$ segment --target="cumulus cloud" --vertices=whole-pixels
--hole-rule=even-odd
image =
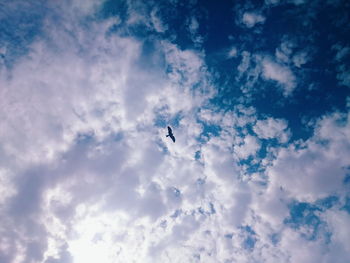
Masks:
[[[237,68],[238,72],[237,80],[241,81],[244,80],[244,85],[240,88],[243,92],[250,95],[257,91],[260,91],[266,87],[260,83],[261,77],[265,80],[271,80],[276,83],[278,87],[282,90],[282,94],[286,97],[291,96],[297,85],[297,79],[289,64],[292,54],[292,50],[283,46],[276,50],[275,58],[268,56],[263,56],[258,53],[254,54],[247,51],[241,52],[241,61]],[[303,64],[302,58],[295,58],[295,63]]]
[[[245,159],[249,157],[250,156],[255,156],[257,152],[260,148],[260,144],[256,137],[249,135],[247,135],[244,139],[242,144],[237,146],[235,146],[235,152],[240,159]]]
[[[254,132],[258,135],[259,138],[266,139],[276,139],[281,143],[286,143],[289,137],[289,133],[287,130],[288,125],[287,124],[284,120],[279,119],[267,118],[269,119],[262,120],[258,120],[253,128]]]
[[[292,195],[295,198],[301,201],[313,201],[337,193],[341,193],[345,191],[344,181],[346,173],[346,169],[349,165],[347,158],[349,154],[348,142],[349,132],[347,132],[349,123],[348,116],[343,116],[336,114],[326,117],[319,121],[318,126],[315,132],[315,136],[300,147],[293,145],[288,148],[281,151],[273,165],[269,170],[273,184],[277,184]],[[337,124],[339,119],[345,117],[345,123]]]
[[[286,66],[273,61],[269,58],[264,58],[262,62],[262,76],[266,79],[275,81],[282,86],[283,90],[283,94],[286,96],[290,95],[295,88],[296,86],[296,79],[293,73],[290,68]]]
[[[18,260],[41,262],[69,261],[86,262],[93,259],[108,262],[118,259],[132,260],[132,251],[137,249],[144,235],[165,215],[169,216],[179,209],[186,210],[183,215],[200,208],[201,185],[196,182],[201,176],[201,167],[193,161],[195,151],[194,140],[187,137],[185,128],[190,122],[192,111],[213,94],[210,87],[201,55],[192,51],[181,51],[176,46],[165,41],[156,43],[157,53],[142,54],[142,42],[130,37],[106,34],[114,22],[91,23],[88,31],[78,24],[81,17],[73,18],[68,15],[58,24],[50,20],[46,21],[47,39],[40,39],[32,44],[31,51],[9,73],[11,78],[2,77],[2,115],[6,120],[0,131],[2,146],[2,165],[6,167],[2,174],[6,189],[1,190],[5,209],[1,212],[8,228],[2,228],[2,241],[7,247],[0,257],[7,262]],[[177,130],[177,145],[168,144],[163,131],[151,126],[160,115],[170,120],[180,113],[184,116]],[[197,230],[187,227],[189,221],[185,217],[169,228],[171,244],[188,240],[188,232]],[[143,244],[144,250],[135,254],[135,258],[146,257],[152,241]],[[146,67],[140,59],[142,55],[155,59],[153,68]],[[119,238],[110,237],[116,223],[110,217],[116,218],[119,223]],[[127,224],[135,224],[135,233],[144,233],[133,237]],[[116,254],[110,250],[110,246],[120,247],[120,253]],[[162,70],[162,60],[166,63],[169,70],[167,74]],[[202,87],[193,92],[192,86],[199,83]],[[76,232],[76,237],[68,237],[71,231]],[[157,143],[150,138],[164,138]],[[141,226],[141,232],[137,229],[136,224]],[[177,168],[186,163],[182,170]],[[64,5],[56,8],[70,8]],[[197,219],[191,219],[198,226]],[[12,160],[5,165],[4,160]],[[77,38],[70,33],[79,34]]]

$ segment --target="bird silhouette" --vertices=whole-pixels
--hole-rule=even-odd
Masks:
[[[172,130],[170,126],[167,127],[168,131],[168,135],[166,135],[166,137],[170,137],[175,144],[175,138],[173,134]]]

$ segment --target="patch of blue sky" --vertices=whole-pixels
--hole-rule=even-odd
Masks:
[[[180,122],[183,117],[182,113],[180,112],[172,116],[170,114],[164,113],[162,112],[167,110],[164,108],[158,111],[154,120],[154,125],[157,127],[166,129],[167,126],[170,126],[174,128],[178,127]]]
[[[213,81],[217,89],[217,95],[210,99],[210,103],[219,107],[223,109],[231,110],[233,105],[240,103],[242,94],[241,88],[245,83],[236,79],[236,69],[241,61],[237,59],[227,59],[226,54],[228,50],[224,50],[219,53],[208,54],[205,59],[209,69],[213,73]]]
[[[343,183],[346,184],[350,184],[350,173],[347,173],[344,177]]]
[[[259,162],[257,164],[256,162],[256,158],[251,156],[246,159],[242,160],[241,160],[237,163],[241,166],[242,170],[244,166],[244,172],[245,176],[250,176],[251,174],[263,172],[265,168],[261,166]]]
[[[196,49],[188,29],[188,18],[194,15],[198,14],[202,14],[203,9],[199,7],[195,1],[187,1],[183,0],[170,2],[171,1],[159,1],[158,6],[159,10],[158,14],[162,20],[166,24],[168,29],[161,35],[166,39],[178,45],[180,49]]]
[[[283,5],[268,9],[269,15],[260,33],[238,26],[234,22],[233,9],[230,3],[210,3],[210,1],[199,1],[193,4],[197,11],[193,11],[181,1],[174,4],[159,3],[159,15],[171,30],[176,36],[170,40],[182,48],[195,48],[188,33],[188,26],[185,22],[188,17],[194,16],[199,20],[199,25],[206,24],[203,46],[206,54],[205,59],[210,71],[214,72],[214,84],[218,91],[216,96],[210,102],[222,109],[231,109],[233,105],[243,101],[247,106],[252,105],[258,109],[259,115],[267,115],[287,119],[292,132],[292,140],[301,138],[306,139],[311,136],[313,131],[305,125],[305,121],[317,117],[334,108],[334,105],[344,110],[345,104],[344,96],[346,89],[339,87],[335,93],[333,88],[337,81],[336,75],[329,64],[329,59],[332,55],[330,49],[324,50],[320,45],[328,45],[332,43],[322,44],[326,41],[316,41],[314,33],[310,39],[310,33],[316,25],[311,23],[307,28],[305,35],[292,35],[298,32],[294,27],[301,28],[297,13],[306,11],[305,6]],[[252,95],[242,94],[241,86],[251,85],[249,78],[237,81],[236,75],[239,59],[227,59],[227,51],[232,45],[240,47],[238,51],[246,50],[252,53],[273,54],[284,39],[292,39],[297,45],[295,52],[304,48],[311,51],[312,60],[317,57],[317,61],[307,63],[304,68],[292,70],[298,77],[299,85],[295,91],[292,100],[284,99],[278,84],[260,79],[253,84]],[[107,1],[101,11],[105,17],[120,16],[122,20],[126,19],[127,13],[124,1]],[[140,24],[129,30],[136,36],[147,37],[151,34],[147,28]],[[324,39],[324,35],[332,31],[332,25],[328,25],[328,30],[322,30],[322,36],[317,36],[317,39]],[[250,8],[261,8],[261,2],[252,2]],[[147,54],[152,48],[152,40],[144,47]],[[152,9],[152,5],[146,5],[142,8]],[[259,34],[260,41],[256,41],[256,34]],[[237,4],[244,8],[244,2]],[[286,27],[290,35],[286,36]],[[171,67],[166,70],[171,73]],[[168,38],[167,32],[163,37]],[[245,72],[247,77],[250,72]],[[201,33],[201,25],[198,32]],[[174,9],[171,13],[169,9]]]
[[[214,206],[213,203],[210,202],[208,203],[204,206],[199,207],[197,210],[201,215],[211,215],[216,214],[216,211]]]
[[[128,6],[126,1],[122,0],[118,1],[110,0],[106,0],[101,6],[100,10],[99,8],[96,15],[98,18],[105,19],[118,17],[119,18],[121,23],[123,23],[127,20],[128,16]]]
[[[215,208],[213,204],[213,203],[210,202],[209,205],[210,209],[210,213],[213,214],[217,213],[216,212]]]
[[[180,197],[181,195],[181,194],[180,190],[174,187],[173,186],[172,192],[173,190],[173,195],[176,197]]]
[[[198,178],[196,181],[197,186],[203,186],[205,183],[206,182],[205,179],[201,178]]]
[[[344,204],[342,208],[340,209],[347,211],[350,215],[350,195],[348,196],[346,196]]]
[[[183,213],[181,209],[177,209],[177,211],[176,209],[172,215],[170,215],[170,217],[174,219],[178,217]]]
[[[114,141],[118,142],[123,140],[125,138],[125,134],[123,132],[119,132],[113,135],[113,141]]]
[[[290,217],[286,221],[286,223],[289,223],[297,225],[304,224],[310,224],[316,217],[319,218],[315,215],[315,211],[320,211],[320,209],[309,203],[299,202],[293,202],[293,203],[289,205],[290,213]]]
[[[318,208],[308,203],[298,203],[296,202],[290,205],[290,217],[284,220],[284,223],[295,229],[299,229],[302,227],[307,226],[312,231],[307,233],[308,234],[303,233],[303,237],[310,240],[314,240],[317,236],[319,228],[321,224],[322,223],[320,219],[316,214],[317,211],[321,211]]]
[[[228,239],[232,239],[233,238],[233,234],[231,233],[227,233],[229,234],[225,234],[224,237]]]
[[[196,151],[195,154],[194,158],[195,156],[195,160],[199,161],[201,158],[201,151]]]
[[[165,128],[168,124],[168,122],[169,116],[168,116],[164,114],[157,114],[155,119],[154,120],[154,125],[157,127]]]
[[[228,37],[231,35],[237,37],[242,34],[242,29],[236,26],[234,22],[234,18],[235,14],[232,4],[228,1],[221,1],[217,2],[209,1],[203,1],[203,0],[196,3],[204,9],[206,14],[203,19],[208,26],[205,31],[207,36],[203,45],[205,49],[208,53],[216,53],[218,50],[225,49],[231,45],[231,38]]]
[[[266,169],[266,165],[262,165],[261,160],[271,157],[267,156],[270,154],[268,147],[279,147],[283,144],[278,143],[276,139],[262,139],[261,142],[261,146],[259,150],[257,152],[256,156],[249,156],[249,157],[245,159],[241,159],[236,163],[239,165],[243,168],[244,166],[244,171],[246,175],[249,175],[255,173],[264,173]]]
[[[44,19],[48,11],[44,2],[45,1],[37,1],[34,3],[27,3],[27,1],[16,0],[9,3],[0,3],[0,49],[3,49],[4,51],[1,57],[3,58],[5,66],[11,68],[16,61],[30,51],[30,46],[36,38],[42,35],[43,25]]]
[[[253,250],[256,242],[257,240],[254,236],[250,235],[245,239],[245,240],[243,244],[243,246],[244,248],[249,250]]]
[[[75,139],[76,143],[79,144],[88,144],[94,142],[95,138],[95,135],[93,131],[89,131],[91,132],[79,133],[78,133]]]
[[[198,211],[201,215],[205,215],[206,213],[206,212],[203,207],[200,207],[197,209]]]
[[[170,124],[175,127],[178,127],[182,118],[184,117],[182,112],[178,112],[178,113],[174,115],[170,121]]]
[[[242,244],[242,247],[247,250],[253,250],[255,246],[255,244],[257,240],[256,234],[254,230],[249,226],[243,226],[242,228],[241,226],[242,233],[244,236],[244,240]]]
[[[202,125],[203,129],[201,134],[200,137],[204,137],[209,138],[214,136],[215,137],[219,136],[222,129],[220,125],[212,124],[204,121],[198,120],[198,124],[199,123]]]
[[[277,138],[273,138],[271,139],[260,139],[261,147],[259,151],[258,150],[258,155],[260,158],[264,158],[269,154],[268,147],[278,148],[284,145],[285,144],[279,143]]]
[[[341,111],[345,111],[346,94],[349,92],[343,87],[334,88],[337,84],[334,76],[320,73],[321,77],[314,76],[310,82],[300,84],[305,87],[297,88],[291,100],[287,100],[283,100],[276,90],[275,88],[271,87],[269,89],[269,94],[263,95],[259,99],[255,99],[253,104],[257,109],[260,114],[266,114],[278,118],[282,118],[286,119],[292,132],[292,136],[291,140],[302,139],[307,139],[313,134],[313,130],[306,123],[315,119],[332,110],[338,109]],[[308,85],[314,84],[315,81],[323,82],[317,84],[317,88],[312,88],[308,91]],[[284,102],[280,103],[282,99]]]
[[[339,203],[339,197],[337,196],[328,196],[328,197],[320,199],[315,202],[315,204],[320,210],[324,211],[324,210],[332,208],[334,206]]]
[[[281,238],[279,233],[275,233],[271,235],[270,234],[270,239],[273,245],[274,243],[274,245],[278,244],[279,240],[280,242],[280,238]]]
[[[321,237],[324,241],[326,243],[330,242],[331,234],[328,230],[327,225],[319,216],[324,211],[333,207],[339,201],[338,197],[334,196],[330,196],[323,199],[317,200],[314,204],[302,202],[294,202],[289,205],[290,212],[290,216],[284,220],[285,224],[295,229],[301,230],[306,228],[308,231],[301,231],[301,236],[306,239],[310,240],[314,240]]]
[[[317,21],[309,15],[309,7],[305,5],[297,6],[291,4],[287,5],[282,5],[267,9],[268,15],[261,34],[247,30],[239,34],[239,29],[233,25],[226,29],[219,22],[208,34],[207,42],[203,42],[207,52],[207,57],[216,57],[218,47],[213,39],[220,39],[221,49],[227,49],[231,46],[236,46],[253,54],[268,54],[274,56],[276,50],[283,41],[290,41],[296,47],[292,49],[293,54],[303,50],[307,51],[311,59],[299,68],[290,65],[298,81],[297,86],[293,93],[291,98],[284,98],[278,84],[258,78],[256,82],[250,83],[249,79],[241,78],[239,82],[233,76],[238,73],[231,69],[236,65],[237,61],[228,61],[225,67],[222,62],[215,63],[219,59],[207,59],[208,66],[221,75],[216,77],[218,89],[222,89],[212,101],[221,107],[230,108],[244,96],[246,105],[252,105],[257,108],[260,115],[267,115],[287,119],[292,132],[292,139],[307,139],[314,132],[305,125],[305,121],[318,117],[329,111],[336,109],[344,112],[346,104],[345,98],[348,93],[347,87],[338,85],[334,64],[330,63],[335,55],[331,48],[336,42],[344,39],[345,33],[349,31],[348,26],[341,28],[336,25],[338,16],[333,17],[336,13],[329,13],[326,6],[321,5],[316,11]],[[251,99],[241,92],[240,88],[246,85],[252,85]],[[342,1],[337,5],[332,6],[336,11],[342,9]],[[227,41],[228,34],[232,34],[231,41]],[[259,34],[259,41],[256,41],[256,34]],[[226,22],[231,19],[219,18]],[[299,22],[306,19],[308,23]],[[256,2],[253,6],[259,6]],[[246,76],[250,72],[244,72]]]

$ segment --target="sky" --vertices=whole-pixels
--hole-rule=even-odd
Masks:
[[[43,263],[186,262],[227,263],[231,262],[350,263],[350,5],[347,0],[267,0],[263,1],[143,0],[0,0],[0,263]],[[176,143],[166,137],[168,125],[172,127]]]

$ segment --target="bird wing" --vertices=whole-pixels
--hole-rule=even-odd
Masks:
[[[168,128],[168,131],[169,135],[172,134],[172,128],[171,130],[170,126],[166,127]]]
[[[170,137],[175,144],[175,138],[171,133]]]

